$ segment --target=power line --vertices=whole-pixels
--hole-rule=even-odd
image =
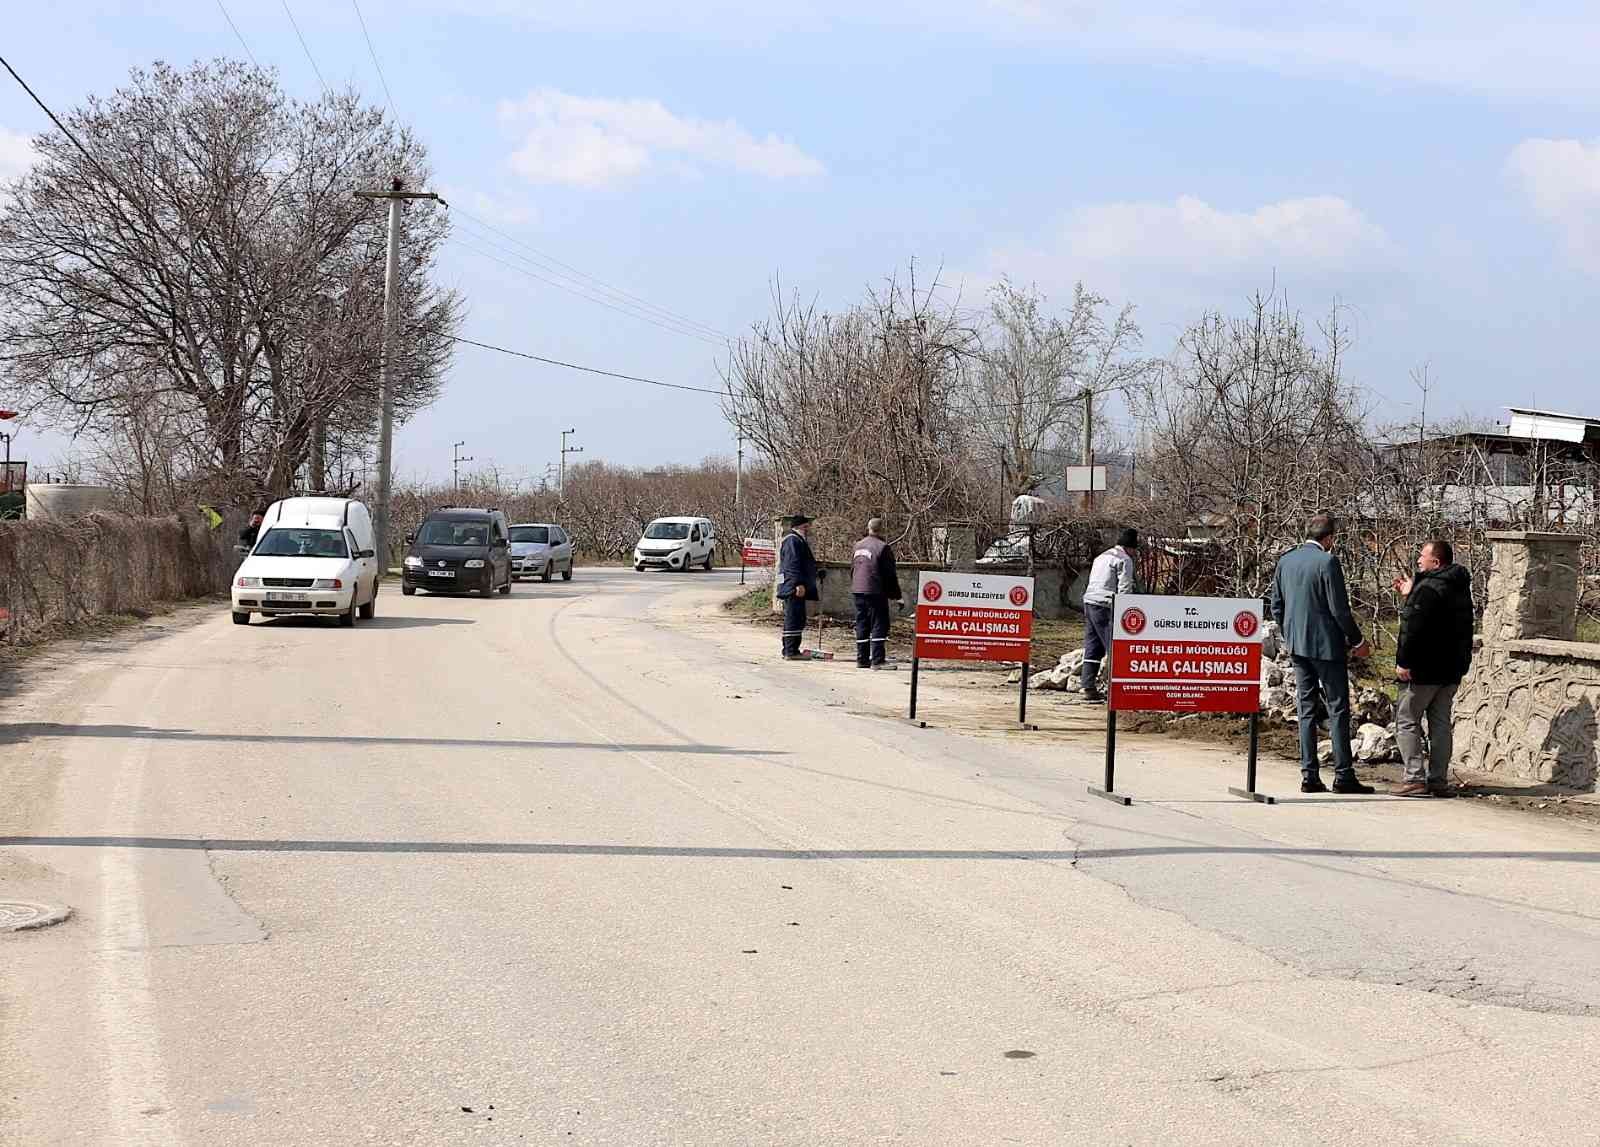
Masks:
[[[248,44],[224,4],[222,0],[217,0],[217,6],[234,32],[244,50],[256,68],[260,70],[260,65],[254,56]]]
[[[325,92],[331,94],[331,89],[322,75],[296,20],[293,15],[286,0],[280,0],[284,11],[303,48],[304,52]]]
[[[688,329],[669,320],[660,320],[650,315],[607,300],[594,294],[583,292],[546,276],[519,263],[508,261],[489,251],[480,248],[456,235],[451,235],[446,241],[542,283],[579,294],[586,299],[616,312],[671,332],[700,340],[720,347],[725,345],[725,341]],[[500,247],[501,253],[517,258],[515,254]]]
[[[100,173],[112,187],[126,195],[121,186],[111,174],[87,149],[78,138],[56,115],[29,86],[3,57],[0,57],[0,63],[55,125],[77,148],[84,156]]]
[[[726,341],[728,336],[716,328],[626,291],[546,253],[463,209],[458,209],[457,213],[465,216],[477,225],[502,237],[529,253],[529,259],[554,274],[561,274],[621,299],[625,300]]]
[[[537,355],[458,336],[447,336],[454,342],[567,369],[669,389],[707,394],[722,397],[724,391],[675,383],[594,368]]]
[[[615,292],[609,297],[601,290],[544,266],[488,236],[473,232],[469,237],[518,262],[515,268],[543,283],[569,292],[587,300],[686,336],[696,338],[721,347],[730,341],[726,336],[709,328],[701,327],[666,310],[649,304],[639,305],[617,296]],[[469,225],[484,226],[476,217],[470,217]],[[452,236],[451,240],[467,246],[460,236]],[[467,247],[482,255],[487,253],[475,248]]]
[[[380,64],[367,26],[357,0],[352,0],[352,4],[356,12],[373,62],[378,74],[391,110],[394,115],[397,125],[400,118],[394,102],[382,68]]]

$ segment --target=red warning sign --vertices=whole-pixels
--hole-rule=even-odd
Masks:
[[[1115,710],[1222,712],[1249,713],[1259,710],[1261,654],[1261,604],[1257,600],[1138,595],[1136,605],[1125,598],[1117,602],[1112,632],[1110,707]]]
[[[920,576],[914,654],[919,658],[978,661],[1024,662],[1028,659],[1031,642],[1034,578],[959,573],[923,572]]]

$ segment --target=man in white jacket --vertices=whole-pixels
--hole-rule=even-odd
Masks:
[[[1109,653],[1111,642],[1112,603],[1116,595],[1135,592],[1135,552],[1140,545],[1136,529],[1124,528],[1119,533],[1117,545],[1100,554],[1093,563],[1083,597],[1086,626],[1085,641],[1085,656],[1082,668],[1082,691],[1085,701],[1101,702],[1106,699],[1099,689],[1098,679],[1101,663]]]

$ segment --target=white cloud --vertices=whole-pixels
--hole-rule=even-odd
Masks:
[[[509,159],[513,169],[533,183],[596,187],[636,178],[659,157],[682,163],[711,165],[775,179],[820,175],[824,165],[791,142],[771,134],[759,138],[731,120],[717,121],[680,117],[655,100],[618,100],[577,96],[550,89],[538,89],[519,101],[505,101],[500,108],[502,122],[523,132],[522,143]]]
[[[1535,212],[1560,232],[1573,259],[1590,270],[1600,270],[1600,139],[1587,143],[1573,139],[1527,139],[1516,147],[1508,158],[1507,169],[1527,196]]]
[[[1244,211],[1223,211],[1195,197],[1183,196],[1171,202],[1139,202],[1086,206],[1070,212],[1053,245],[1064,259],[1089,264],[1159,266],[1203,276],[1242,271],[1267,275],[1275,269],[1313,271],[1348,270],[1369,264],[1390,245],[1384,231],[1347,200],[1333,196],[1288,199]]]
[[[1120,0],[988,0],[986,11],[993,30],[1002,35],[1048,37],[1094,55],[1193,60],[1258,68],[1282,73],[1388,78],[1455,89],[1540,94],[1567,93],[1600,94],[1600,73],[1592,64],[1600,48],[1600,9],[1590,0],[1546,0],[1511,6],[1499,0],[1348,0],[1311,7],[1265,3],[1260,0],[1147,0],[1133,5]]]
[[[8,181],[20,177],[31,167],[37,158],[32,146],[31,137],[10,131],[0,126],[0,182]]]
[[[1088,205],[1069,210],[1055,225],[989,250],[976,273],[962,275],[966,297],[974,298],[999,277],[1037,285],[1053,298],[1066,298],[1077,281],[1114,301],[1136,303],[1149,346],[1159,347],[1200,314],[1211,309],[1231,310],[1254,291],[1279,290],[1295,304],[1320,308],[1335,299],[1369,308],[1380,303],[1404,277],[1391,237],[1355,205],[1338,196],[1288,198],[1239,210],[1221,208],[1196,197]]]

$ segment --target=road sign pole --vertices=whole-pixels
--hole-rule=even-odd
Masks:
[[[1249,717],[1249,740],[1247,756],[1247,771],[1245,788],[1229,787],[1230,794],[1260,803],[1269,804],[1277,804],[1276,799],[1269,795],[1262,794],[1257,791],[1257,775],[1259,736],[1259,712],[1252,712]]]
[[[1116,745],[1116,712],[1108,701],[1105,748],[1104,771],[1104,788],[1089,786],[1088,791],[1092,794],[1124,806],[1132,805],[1131,798],[1115,792],[1114,783]]]
[[[912,660],[908,720],[916,721],[918,695],[918,689],[920,658],[914,653]],[[926,723],[922,723],[924,728]]]
[[[1021,677],[1018,722],[1024,730],[1036,730],[1037,726],[1029,725],[1027,719],[1027,708],[1031,668],[1031,661],[1024,660],[1021,664]]]

